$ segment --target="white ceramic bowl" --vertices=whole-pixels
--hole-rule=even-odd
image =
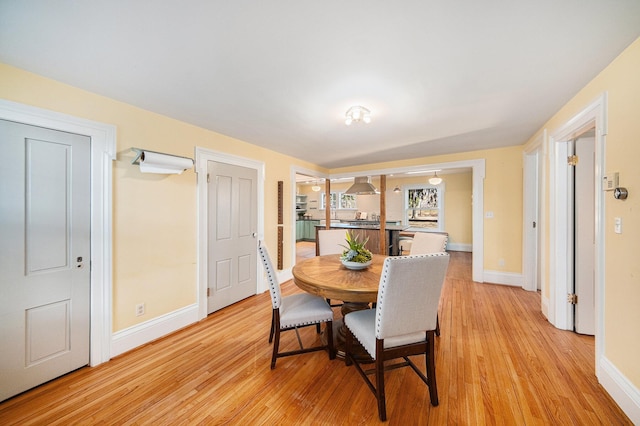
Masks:
[[[355,270],[367,269],[366,268],[371,265],[372,261],[371,260],[365,263],[363,263],[347,261],[341,260],[342,264],[348,269]]]

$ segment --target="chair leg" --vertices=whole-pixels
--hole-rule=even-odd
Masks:
[[[275,327],[275,311],[276,310],[272,311],[272,317],[270,333],[269,338],[269,342],[270,344],[273,340],[274,333]]]
[[[331,361],[332,360],[335,359],[336,355],[335,347],[334,346],[332,321],[327,321],[326,324],[326,332],[327,344],[329,353],[329,357]]]
[[[275,338],[273,344],[273,349],[271,363],[271,369],[275,369],[276,361],[279,349],[280,333],[280,331],[279,326],[275,331],[274,336]]]
[[[428,385],[430,396],[430,401],[433,406],[437,406],[439,403],[437,389],[436,376],[435,369],[434,332],[430,330],[427,334],[427,352],[425,356]]]
[[[383,345],[384,340],[376,339],[376,357],[375,364],[376,386],[376,395],[378,406],[379,417],[381,421],[387,421],[386,410],[386,402],[384,380],[384,364],[383,353],[384,349]]]
[[[320,334],[321,332],[321,325],[322,324],[318,323],[316,325],[316,330],[317,334]]]
[[[437,313],[436,322],[436,326],[435,335],[439,337],[440,335],[439,315]]]
[[[351,330],[347,327],[345,327],[345,341],[344,346],[345,356],[344,354],[345,365],[348,366],[352,365],[351,354],[352,347],[353,337]]]

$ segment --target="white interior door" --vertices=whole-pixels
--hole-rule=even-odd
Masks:
[[[539,169],[539,152],[537,151],[524,155],[524,213],[525,221],[524,228],[525,232],[524,237],[524,256],[523,261],[524,275],[523,289],[530,291],[535,291],[540,289],[539,261]]]
[[[574,328],[577,333],[595,335],[595,197],[596,184],[595,179],[595,140],[593,136],[578,138],[575,143],[575,151],[579,160],[575,167],[574,190],[574,292],[577,296],[577,302],[574,308]]]
[[[0,401],[11,396],[88,364],[89,360],[90,276],[90,138],[83,136],[0,120],[0,155],[4,162],[0,170],[0,286],[0,333],[2,344],[0,352]]]
[[[213,161],[207,161],[208,243],[208,286],[207,312],[211,313],[257,293],[257,171],[250,168]]]

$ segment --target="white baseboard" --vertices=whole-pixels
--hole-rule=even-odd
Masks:
[[[283,283],[289,280],[293,279],[291,268],[290,269],[286,269],[281,271],[278,273],[277,272],[278,278],[280,283]]]
[[[472,244],[457,243],[453,243],[449,242],[448,241],[446,249],[452,251],[468,252],[472,252]]]
[[[600,360],[597,370],[598,380],[609,394],[615,401],[630,419],[633,424],[640,425],[640,390],[631,383],[604,355]]]
[[[521,287],[523,284],[523,277],[521,273],[515,273],[498,271],[484,270],[483,273],[483,282],[488,283],[499,284],[511,286],[517,286]]]
[[[116,356],[171,333],[194,323],[198,322],[198,304],[193,304],[167,314],[114,333],[112,337],[111,348],[111,357]]]

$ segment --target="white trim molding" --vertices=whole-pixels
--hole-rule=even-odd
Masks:
[[[599,372],[598,378],[600,383],[635,425],[640,425],[640,390],[631,383],[615,366],[615,365],[603,355],[598,364],[597,369]]]
[[[0,119],[87,136],[91,138],[91,273],[90,356],[89,365],[95,366],[111,359],[112,311],[112,164],[115,159],[116,139],[116,126],[92,121],[57,112],[0,99]]]
[[[448,242],[447,245],[447,251],[473,252],[473,248],[472,244],[466,243],[456,243]]]
[[[199,147],[195,147],[195,169],[198,176],[197,185],[197,221],[198,225],[197,238],[197,272],[196,289],[198,312],[197,319],[207,318],[207,288],[208,266],[208,253],[207,238],[208,232],[207,209],[207,185],[206,178],[208,161],[214,161],[232,165],[255,169],[257,173],[257,240],[264,240],[264,206],[265,166],[264,162]],[[256,276],[257,282],[256,294],[266,291],[267,287],[264,275],[258,272]],[[262,271],[262,266],[258,256],[256,256],[257,266],[257,271]]]
[[[135,325],[114,333],[111,345],[112,349],[112,356],[116,356],[129,351],[157,339],[179,330],[199,321],[198,314],[198,304],[193,304],[169,313]]]
[[[605,92],[550,135],[548,144],[550,156],[550,204],[549,208],[550,228],[549,254],[550,262],[549,278],[549,321],[558,328],[572,330],[573,326],[572,310],[566,300],[566,294],[572,291],[572,269],[566,259],[574,259],[568,231],[570,220],[569,214],[570,206],[566,196],[568,177],[566,162],[567,147],[570,141],[591,128],[595,129],[595,267],[595,373],[600,381],[607,380],[606,375],[613,371],[604,372],[602,367],[611,364],[603,357],[606,339],[604,323],[605,295],[605,252],[604,229],[605,208],[604,195],[601,186],[606,164],[605,157],[605,150],[607,130],[607,93]],[[610,386],[624,382],[618,380],[611,380]],[[611,395],[622,406],[615,396],[621,393],[610,391]]]
[[[518,273],[506,272],[501,271],[485,270],[484,273],[484,283],[497,284],[511,286],[517,286],[521,287],[523,282],[523,278],[522,274]]]

